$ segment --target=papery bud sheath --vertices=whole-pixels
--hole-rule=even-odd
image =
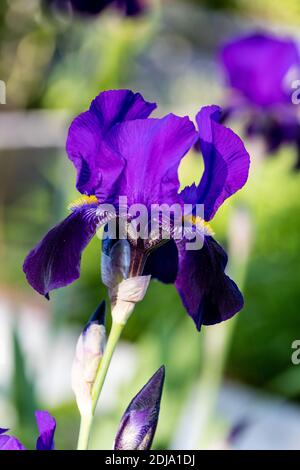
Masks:
[[[105,302],[103,301],[88,322],[80,336],[77,343],[75,357],[72,368],[72,388],[74,392],[79,410],[82,416],[90,415],[92,408],[92,397],[91,393],[92,389],[104,350],[106,341],[106,333],[104,324],[105,316]]]

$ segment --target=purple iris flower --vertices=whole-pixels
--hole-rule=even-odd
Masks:
[[[152,444],[156,429],[159,415],[161,398],[165,375],[165,369],[163,365],[151,378],[133,399],[130,403],[123,416],[115,439],[114,450],[149,450]]]
[[[66,146],[68,155],[77,170],[77,188],[84,196],[71,206],[71,212],[69,216],[49,231],[46,235],[28,255],[24,263],[24,271],[28,281],[35,290],[47,297],[51,290],[68,285],[80,276],[81,253],[94,235],[98,227],[107,223],[110,214],[100,212],[101,203],[110,203],[118,209],[119,196],[126,196],[128,205],[140,203],[150,208],[151,204],[204,204],[204,223],[211,220],[222,203],[246,183],[249,167],[249,156],[240,138],[231,130],[220,123],[221,109],[217,106],[207,106],[201,109],[196,117],[198,131],[188,117],[180,117],[170,114],[162,118],[148,118],[157,105],[145,101],[141,95],[127,90],[104,91],[93,100],[89,109],[75,118],[70,127]],[[205,235],[202,249],[191,251],[185,249],[185,239],[178,240],[173,237],[162,244],[147,240],[140,240],[134,248],[139,257],[137,271],[131,271],[129,276],[149,274],[165,283],[174,283],[188,312],[199,330],[202,324],[214,324],[230,318],[243,307],[243,298],[235,283],[225,274],[227,255],[209,231]],[[201,181],[181,191],[178,175],[178,167],[183,157],[194,145],[196,141],[200,142],[205,168]],[[104,241],[104,250],[110,249]]]
[[[46,411],[36,411],[35,415],[38,428],[39,434],[36,444],[36,450],[54,450],[54,435],[56,427],[56,422],[54,418]],[[0,450],[26,450],[24,446],[16,437],[7,435],[6,432],[9,430],[0,428]]]
[[[144,0],[46,0],[46,3],[65,12],[72,11],[79,14],[86,15],[95,15],[100,13],[106,8],[110,6],[114,6],[121,10],[125,15],[130,16],[134,16],[140,13],[145,9]]]
[[[224,122],[232,115],[246,114],[246,133],[251,136],[262,136],[266,143],[268,152],[272,152],[278,149],[282,144],[287,143],[295,145],[300,158],[300,129],[297,106],[292,102],[292,96],[295,91],[293,81],[300,78],[300,57],[298,45],[293,39],[278,37],[269,33],[255,33],[231,41],[222,47],[220,53],[220,62],[226,76],[228,84],[232,92],[229,101],[229,105],[224,114]],[[299,159],[296,166],[300,165]]]

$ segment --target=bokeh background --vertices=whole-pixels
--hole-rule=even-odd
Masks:
[[[88,107],[92,98],[102,90],[122,87],[141,92],[146,99],[158,103],[157,117],[172,112],[193,117],[201,105],[225,103],[224,78],[216,60],[218,48],[223,41],[242,33],[263,29],[299,38],[300,6],[299,1],[194,0],[148,1],[148,11],[137,17],[125,17],[113,8],[93,17],[67,16],[45,9],[39,0],[3,0],[0,4],[0,79],[6,83],[6,104],[0,104],[0,426],[10,428],[29,447],[34,448],[36,432],[33,411],[38,408],[47,409],[57,418],[56,448],[75,448],[78,433],[79,417],[70,387],[70,369],[77,338],[85,322],[106,294],[100,275],[100,240],[96,237],[84,252],[80,279],[67,288],[53,292],[49,303],[27,285],[22,269],[23,258],[49,228],[66,215],[68,203],[76,197],[75,172],[64,151],[67,129],[73,117]],[[186,314],[174,287],[152,282],[145,299],[136,309],[128,324],[114,359],[99,407],[92,441],[93,448],[110,448],[122,413],[133,396],[161,364],[166,365],[166,382],[154,448],[300,448],[300,367],[291,363],[292,342],[300,337],[300,201],[299,194],[300,174],[291,171],[296,156],[295,149],[286,146],[268,159],[261,159],[259,142],[245,141],[253,161],[248,185],[220,209],[213,223],[216,237],[231,253],[229,271],[242,287],[245,297],[245,308],[236,318],[223,325],[203,329],[199,334]],[[200,154],[190,154],[179,169],[183,185],[199,180],[203,168]],[[232,122],[236,132],[242,132],[238,122]]]

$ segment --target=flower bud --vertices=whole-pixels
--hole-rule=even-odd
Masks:
[[[133,399],[126,410],[122,418],[114,443],[114,450],[149,450],[153,440],[157,425],[159,414],[161,397],[165,374],[165,369],[163,365],[152,377],[148,382]]]
[[[76,347],[75,357],[72,368],[72,374],[71,378],[73,391],[74,391],[78,407],[81,415],[87,415],[91,413],[92,401],[91,391],[95,380],[97,371],[104,352],[106,339],[106,335],[104,323],[105,319],[105,302],[103,301],[99,306],[88,322],[78,340]]]

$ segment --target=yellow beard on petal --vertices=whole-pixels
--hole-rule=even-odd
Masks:
[[[94,195],[89,196],[87,195],[83,195],[68,205],[68,209],[72,211],[85,205],[93,204],[97,204],[98,202],[98,200],[96,196]]]
[[[186,220],[193,225],[201,232],[205,235],[212,236],[216,235],[214,231],[209,223],[199,216],[189,215],[188,215],[184,217],[184,220]]]

